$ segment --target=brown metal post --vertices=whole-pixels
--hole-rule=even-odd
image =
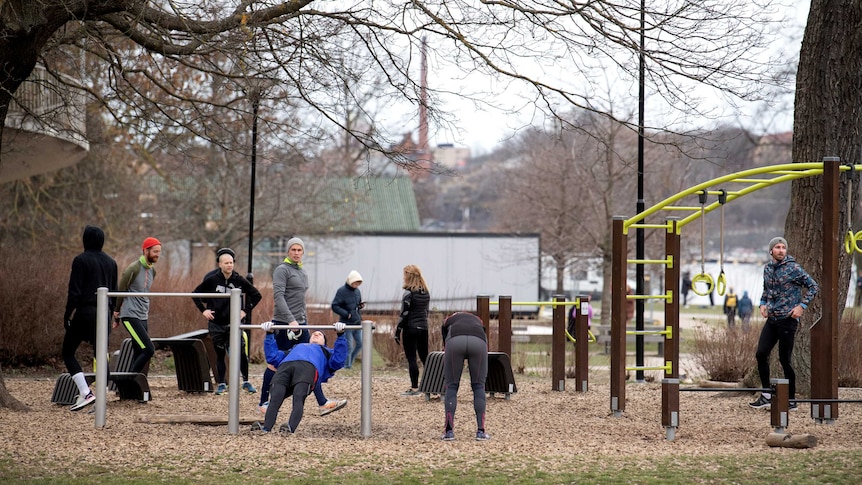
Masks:
[[[680,338],[679,311],[681,302],[680,295],[681,260],[680,253],[680,231],[677,218],[668,218],[669,227],[666,236],[666,256],[671,262],[665,269],[665,293],[671,295],[670,299],[665,300],[664,312],[665,316],[665,328],[671,329],[671,335],[665,337],[664,354],[664,360],[672,365],[670,372],[665,374],[665,378],[662,382],[662,423],[666,430],[677,427],[679,420],[679,354]]]
[[[490,335],[490,297],[487,295],[477,295],[477,315],[482,322],[486,335]]]
[[[512,350],[512,297],[500,295],[498,303],[498,351],[511,356]]]
[[[838,399],[837,343],[838,331],[838,271],[839,229],[838,225],[840,184],[839,186],[840,160],[836,157],[825,157],[823,161],[823,190],[822,275],[819,283],[821,290],[822,313],[820,321],[811,330],[811,394],[813,399]],[[838,403],[813,403],[811,409],[812,417],[819,422],[829,422],[838,418]]]
[[[553,309],[552,332],[552,350],[551,354],[552,366],[552,390],[561,391],[565,391],[565,361],[566,339],[565,335],[566,319],[566,309],[565,305],[555,305]],[[566,302],[565,295],[554,295],[553,302]]]
[[[625,411],[625,383],[626,349],[626,273],[627,251],[627,236],[624,232],[624,219],[620,216],[615,216],[612,223],[612,280],[610,297],[612,302],[611,329],[611,341],[610,384],[611,391],[610,402],[610,408],[613,414],[618,417]]]
[[[575,392],[587,392],[588,388],[589,359],[588,324],[589,319],[587,306],[589,303],[586,295],[579,295],[575,302],[576,313],[575,332],[573,336],[576,340],[575,345]]]

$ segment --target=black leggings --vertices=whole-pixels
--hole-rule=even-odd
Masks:
[[[457,396],[465,358],[468,363],[473,399],[474,408],[478,430],[484,430],[486,406],[485,385],[488,369],[488,345],[483,339],[470,335],[460,335],[449,338],[446,342],[444,356],[445,413],[446,417],[445,426],[446,431],[453,430],[454,418],[457,405]]]
[[[795,373],[791,361],[798,321],[790,317],[782,319],[768,318],[761,332],[756,353],[757,366],[763,388],[771,388],[770,378],[769,355],[777,342],[779,351],[779,361],[782,367],[785,378],[789,380],[789,394],[791,399],[796,398]]]
[[[403,331],[402,340],[405,355],[407,359],[409,372],[411,383],[411,388],[415,389],[418,388],[419,376],[419,369],[417,359],[417,354],[424,367],[428,353],[428,329],[412,329],[408,328]]]
[[[272,430],[283,402],[287,396],[293,396],[293,405],[288,423],[292,432],[295,432],[303,416],[305,400],[312,390],[317,374],[314,365],[306,361],[290,361],[281,364],[275,372],[270,390],[270,403],[265,416],[264,428],[268,430]]]
[[[134,358],[130,371],[136,373],[141,373],[152,357],[155,351],[154,346],[148,334],[148,321],[129,317],[125,317],[120,319],[131,336],[133,342]]]

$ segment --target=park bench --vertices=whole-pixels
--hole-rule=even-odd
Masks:
[[[511,395],[517,391],[509,356],[501,352],[488,352],[488,372],[485,391],[493,397],[495,393],[504,394],[505,399],[509,400]],[[425,399],[430,400],[431,394],[441,394],[445,392],[444,385],[443,362],[444,351],[436,351],[429,353],[425,363],[419,386],[419,392],[425,394]]]
[[[596,338],[597,343],[604,346],[604,354],[610,354],[611,336],[611,325],[592,325],[590,329]],[[657,355],[664,356],[664,345],[665,339],[664,335],[643,335],[645,343],[653,343],[657,345]],[[636,340],[636,335],[626,334],[626,344],[634,343]],[[634,331],[635,327],[629,326],[625,331]],[[651,328],[646,327],[647,331]]]
[[[125,339],[122,344],[120,350],[114,353],[109,362],[110,375],[109,379],[109,389],[117,392],[121,400],[136,400],[140,402],[148,402],[151,398],[150,391],[146,374],[130,372],[131,366],[134,359],[134,349],[131,339]],[[69,373],[63,373],[56,380],[51,402],[60,405],[72,405],[76,403],[79,392]],[[95,373],[83,373],[88,384],[92,384],[96,378]]]

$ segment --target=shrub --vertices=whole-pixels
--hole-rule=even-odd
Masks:
[[[718,381],[733,382],[742,380],[756,364],[754,359],[759,333],[759,327],[753,326],[749,332],[745,332],[738,328],[730,329],[710,327],[699,327],[694,330],[693,335],[692,355],[697,362],[707,373],[709,379]]]

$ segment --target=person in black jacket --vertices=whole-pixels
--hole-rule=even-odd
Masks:
[[[411,388],[404,392],[402,396],[414,396],[422,394],[418,391],[419,370],[417,359],[417,354],[424,367],[428,353],[428,319],[430,303],[430,292],[419,267],[415,265],[408,265],[403,268],[403,290],[400,317],[394,333],[394,337],[397,344],[402,344],[407,358],[411,384]]]
[[[472,313],[456,312],[446,318],[441,328],[444,345],[444,376],[445,400],[444,404],[445,414],[445,430],[442,438],[445,442],[454,440],[454,417],[457,405],[457,396],[465,359],[468,363],[477,427],[475,440],[484,441],[491,439],[485,430],[485,418],[486,408],[485,385],[488,369],[488,341],[482,321]]]
[[[194,289],[194,293],[230,293],[232,289],[239,288],[245,297],[243,306],[240,312],[241,320],[257,305],[262,298],[260,293],[249,281],[234,270],[235,252],[229,248],[222,248],[217,251],[216,260],[219,267],[206,274],[201,283]],[[194,303],[208,321],[209,334],[212,340],[216,353],[217,375],[218,384],[215,394],[223,394],[227,389],[225,378],[226,369],[225,360],[230,338],[230,300],[225,298],[193,298]],[[242,388],[249,393],[253,393],[257,390],[249,381],[248,344],[248,337],[246,332],[242,332],[243,347],[240,353],[243,382]]]
[[[338,315],[339,321],[351,326],[356,325],[361,325],[362,318],[361,311],[364,307],[359,287],[363,282],[362,277],[358,271],[352,270],[347,276],[345,284],[338,289],[331,304],[331,310]],[[345,366],[348,369],[352,368],[353,362],[359,354],[362,348],[363,343],[362,338],[362,330],[346,330],[345,335],[350,351]]]
[[[75,355],[80,344],[85,341],[92,344],[95,356],[97,331],[96,290],[100,287],[105,287],[112,292],[117,291],[118,269],[115,260],[102,251],[105,237],[104,233],[99,227],[87,225],[83,233],[83,243],[84,251],[73,259],[68,287],[67,303],[64,315],[65,336],[62,345],[62,356],[67,369],[79,391],[79,399],[70,409],[74,412],[95,402],[95,396],[88,386],[82,368]],[[113,309],[113,298],[109,298],[108,318],[111,314]]]

